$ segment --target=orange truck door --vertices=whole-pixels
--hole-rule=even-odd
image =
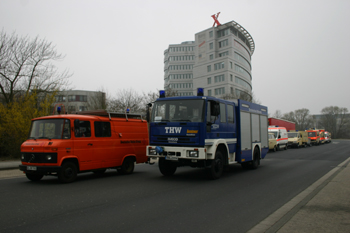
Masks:
[[[115,139],[116,135],[112,135],[111,128],[111,124],[114,124],[114,122],[96,121],[94,123],[94,135],[95,139],[94,144],[94,158],[101,160],[101,166],[106,168],[111,167],[121,166],[122,161],[122,157],[120,154],[119,148],[116,148],[117,139]]]
[[[80,121],[80,128],[79,130],[75,130],[74,135],[74,153],[78,158],[79,162],[80,170],[86,170],[95,169],[99,168],[100,164],[100,161],[94,159],[94,148],[93,150],[94,143],[94,139],[92,138],[91,131],[91,125],[90,121]]]

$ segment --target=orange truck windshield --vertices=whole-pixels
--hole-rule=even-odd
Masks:
[[[32,122],[31,128],[29,136],[29,139],[68,139],[71,137],[70,134],[70,121],[67,119],[44,119],[42,120],[36,120]]]

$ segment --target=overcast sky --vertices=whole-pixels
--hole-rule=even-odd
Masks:
[[[285,113],[303,108],[309,109],[312,114],[319,114],[323,107],[336,106],[350,108],[350,90],[349,86],[350,60],[350,0],[295,0],[291,1],[273,0],[178,0],[174,1],[162,0],[129,0],[125,1],[83,0],[79,1],[71,0],[0,0],[0,29],[11,35],[13,31],[22,36],[39,37],[53,43],[59,52],[66,55],[65,59],[56,65],[62,70],[67,69],[74,74],[70,79],[75,90],[104,90],[113,97],[119,90],[132,89],[141,93],[154,92],[163,88],[164,51],[169,45],[194,40],[195,33],[211,28],[214,22],[211,15],[221,12],[218,19],[221,24],[234,20],[245,28],[253,37],[256,47],[252,59],[252,75],[254,96],[263,104],[267,106],[271,115],[277,110]]]

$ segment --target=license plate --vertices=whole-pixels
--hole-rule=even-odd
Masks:
[[[33,166],[27,166],[27,170],[36,171],[37,169],[37,167]]]
[[[168,156],[166,156],[165,159],[168,160],[178,160],[178,157]]]

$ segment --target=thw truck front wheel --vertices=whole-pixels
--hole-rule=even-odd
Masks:
[[[212,160],[210,171],[210,176],[212,179],[216,179],[220,178],[223,173],[224,167],[223,155],[222,155],[221,151],[216,151],[215,158],[216,159]]]
[[[159,158],[159,169],[161,173],[165,176],[172,176],[175,172],[177,169],[177,168],[176,164],[170,161],[165,160],[165,158]]]

